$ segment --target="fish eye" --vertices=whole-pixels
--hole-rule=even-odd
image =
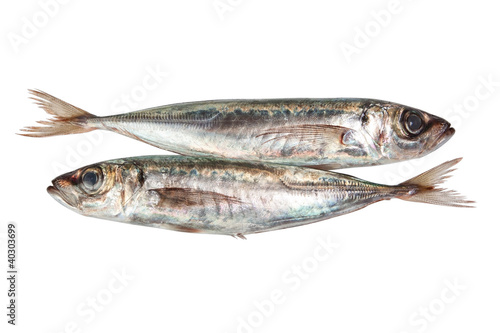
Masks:
[[[84,171],[81,176],[81,184],[83,188],[86,192],[93,192],[97,191],[100,187],[102,183],[102,173],[100,169],[92,168],[91,168]]]
[[[424,128],[424,122],[421,114],[415,111],[407,111],[404,118],[404,126],[406,131],[411,135],[419,135],[422,131]]]

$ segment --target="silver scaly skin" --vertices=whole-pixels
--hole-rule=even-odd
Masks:
[[[401,184],[393,186],[377,184],[342,174],[302,167],[198,157],[172,156],[145,156],[107,161],[88,166],[57,177],[47,189],[50,195],[63,205],[80,214],[103,219],[180,231],[229,235],[241,237],[250,234],[299,226],[352,212],[380,200],[395,198],[451,206],[467,206],[471,203],[454,192],[435,187],[445,179],[450,167],[458,163],[459,159],[447,162]]]
[[[113,131],[160,148],[185,155],[236,159],[315,167],[319,169],[331,169],[386,164],[421,157],[440,147],[455,133],[446,120],[417,109],[390,102],[370,99],[282,99],[260,100],[227,100],[194,102],[169,105],[113,116],[98,117],[40,91],[31,91],[38,105],[55,117],[51,120],[38,122],[45,126],[28,127],[21,130],[25,136],[40,137],[87,132],[98,129]]]

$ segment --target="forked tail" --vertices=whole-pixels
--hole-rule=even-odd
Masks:
[[[96,129],[87,125],[87,119],[94,118],[96,116],[44,92],[37,90],[28,90],[35,97],[30,97],[39,106],[49,114],[54,116],[53,118],[45,121],[36,121],[40,124],[45,126],[32,126],[21,129],[22,133],[18,133],[21,135],[31,137],[44,137],[88,132]]]
[[[456,169],[449,169],[460,162],[462,158],[458,158],[453,160],[448,161],[402,183],[397,186],[410,190],[406,194],[397,197],[404,200],[427,203],[439,205],[458,207],[474,207],[472,204],[476,202],[467,199],[455,191],[439,188],[438,185],[443,183],[446,179],[450,177],[449,173]]]

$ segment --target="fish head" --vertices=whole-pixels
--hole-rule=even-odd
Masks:
[[[451,126],[449,122],[444,119],[421,110],[402,105],[386,102],[388,103],[376,103],[366,108],[363,114],[361,122],[364,129],[370,136],[381,155],[388,160],[406,160],[421,157],[439,148],[445,143],[454,135],[455,131]]]
[[[82,215],[102,218],[115,219],[119,219],[123,214],[128,202],[142,185],[142,171],[132,163],[122,162],[117,162],[106,162],[90,165],[59,176],[52,181],[52,186],[47,187],[47,192],[58,202],[64,206]]]

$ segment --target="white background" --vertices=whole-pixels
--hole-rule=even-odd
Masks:
[[[7,281],[0,282],[1,328],[13,332],[323,332],[445,332],[498,331],[500,307],[500,229],[498,215],[498,136],[500,97],[500,60],[498,6],[492,1],[341,1],[200,0],[196,1],[71,1],[64,3],[30,1],[2,2],[0,13],[2,27],[1,96],[2,187],[1,268],[6,271],[5,234],[7,221],[17,222],[19,238],[18,326],[6,325]],[[19,129],[47,116],[28,99],[27,88],[38,88],[98,115],[187,101],[226,98],[327,97],[372,97],[410,105],[449,119],[458,133],[438,151],[418,161],[346,171],[364,179],[385,183],[398,183],[448,159],[465,157],[446,185],[477,201],[477,209],[450,208],[395,200],[378,203],[352,214],[303,227],[249,236],[246,242],[223,236],[189,234],[141,227],[83,217],[59,205],[45,191],[52,178],[64,172],[102,160],[135,155],[162,154],[161,150],[112,133],[34,139],[14,135]],[[330,253],[317,246],[332,240],[340,245]],[[150,71],[161,71],[155,82],[147,78]],[[127,107],[122,98],[132,95],[133,108]],[[155,85],[148,90],[142,87],[144,79]],[[342,50],[348,47],[357,52],[347,56]],[[126,274],[125,281],[115,279],[117,274]]]

